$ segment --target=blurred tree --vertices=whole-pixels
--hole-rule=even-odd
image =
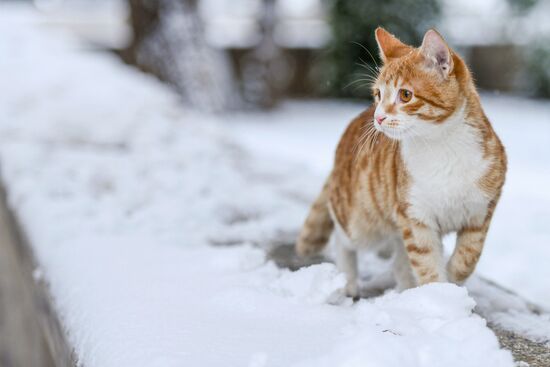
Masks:
[[[269,108],[275,106],[280,95],[281,65],[286,60],[283,53],[273,40],[273,32],[275,21],[275,0],[262,0],[263,5],[261,14],[257,20],[261,34],[260,41],[255,45],[236,50],[236,60],[232,60],[231,46],[224,45],[215,48],[206,41],[204,23],[198,12],[199,0],[128,0],[131,13],[131,23],[134,35],[132,45],[121,54],[126,60],[172,84],[185,101],[200,109],[220,111],[238,108]]]
[[[525,61],[526,83],[526,92],[533,96],[550,98],[550,40],[548,36],[543,35],[536,38],[533,42],[529,42],[524,46],[522,50]],[[516,16],[521,17],[528,16],[530,12],[547,12],[548,6],[544,7],[550,0],[507,0]]]
[[[154,74],[173,85],[186,102],[199,109],[206,110],[219,111],[234,107],[240,103],[239,93],[236,89],[232,66],[227,54],[223,51],[214,49],[207,44],[205,39],[201,21],[197,12],[197,0],[129,0],[131,15],[131,22],[134,33],[134,39],[126,54],[129,61]]]
[[[508,2],[511,6],[513,11],[517,12],[518,13],[523,14],[532,9],[538,2],[538,0],[508,0]]]
[[[377,64],[380,64],[374,33],[376,27],[381,26],[397,36],[405,43],[419,44],[425,31],[436,24],[440,14],[439,0],[329,0],[328,5],[333,39],[327,50],[321,55],[312,75],[319,85],[321,93],[341,97],[354,97],[359,98],[370,97],[370,91],[369,84],[376,71]]]
[[[277,84],[278,77],[275,66],[283,57],[281,50],[275,43],[272,36],[275,24],[274,0],[264,0],[264,5],[263,12],[259,21],[262,37],[260,42],[250,50],[245,52],[240,62],[241,70],[241,90],[243,98],[248,106],[253,106],[265,108],[271,108],[275,106],[279,98]]]
[[[531,86],[528,91],[529,94],[540,97],[550,98],[550,40],[541,40],[528,48],[527,53],[527,68],[528,80]]]

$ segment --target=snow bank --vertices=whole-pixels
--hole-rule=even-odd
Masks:
[[[0,162],[10,201],[29,237],[80,362],[87,367],[132,366],[416,366],[513,366],[511,354],[499,348],[496,338],[478,315],[471,314],[475,304],[464,289],[448,284],[433,285],[354,304],[340,294],[345,278],[330,264],[315,265],[295,272],[277,268],[258,246],[293,236],[320,181],[302,168],[272,160],[248,157],[227,135],[217,118],[181,109],[173,95],[156,81],[120,64],[112,56],[86,53],[75,40],[29,25],[0,23],[0,80],[10,88],[0,88]]]
[[[390,293],[371,302],[362,301],[356,306],[354,318],[357,324],[351,325],[343,341],[334,349],[318,358],[298,365],[303,366],[409,366],[413,367],[428,366],[502,366],[511,364],[510,356],[507,352],[493,353],[499,346],[491,331],[485,328],[485,321],[471,312],[476,303],[467,294],[466,290],[450,284],[434,284],[406,291],[401,294]]]

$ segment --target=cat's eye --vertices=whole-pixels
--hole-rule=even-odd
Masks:
[[[373,92],[374,97],[379,100],[380,100],[380,90],[376,89]]]
[[[410,91],[406,89],[400,89],[399,92],[399,98],[402,102],[406,103],[410,101],[412,98],[413,93]]]

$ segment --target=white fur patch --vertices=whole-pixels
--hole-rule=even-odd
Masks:
[[[487,210],[488,200],[478,185],[479,180],[486,172],[490,162],[483,159],[483,154],[480,138],[475,130],[464,122],[464,109],[459,109],[455,115],[441,125],[431,125],[432,132],[420,138],[410,138],[402,140],[402,156],[412,180],[408,198],[410,206],[408,214],[434,228],[440,229],[441,234],[459,230],[465,225],[480,225],[484,218]]]

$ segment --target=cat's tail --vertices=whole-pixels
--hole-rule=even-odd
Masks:
[[[313,255],[321,251],[326,245],[334,228],[334,224],[329,211],[329,186],[330,176],[321,192],[312,205],[308,215],[304,223],[295,246],[297,254],[301,256],[308,256]]]

